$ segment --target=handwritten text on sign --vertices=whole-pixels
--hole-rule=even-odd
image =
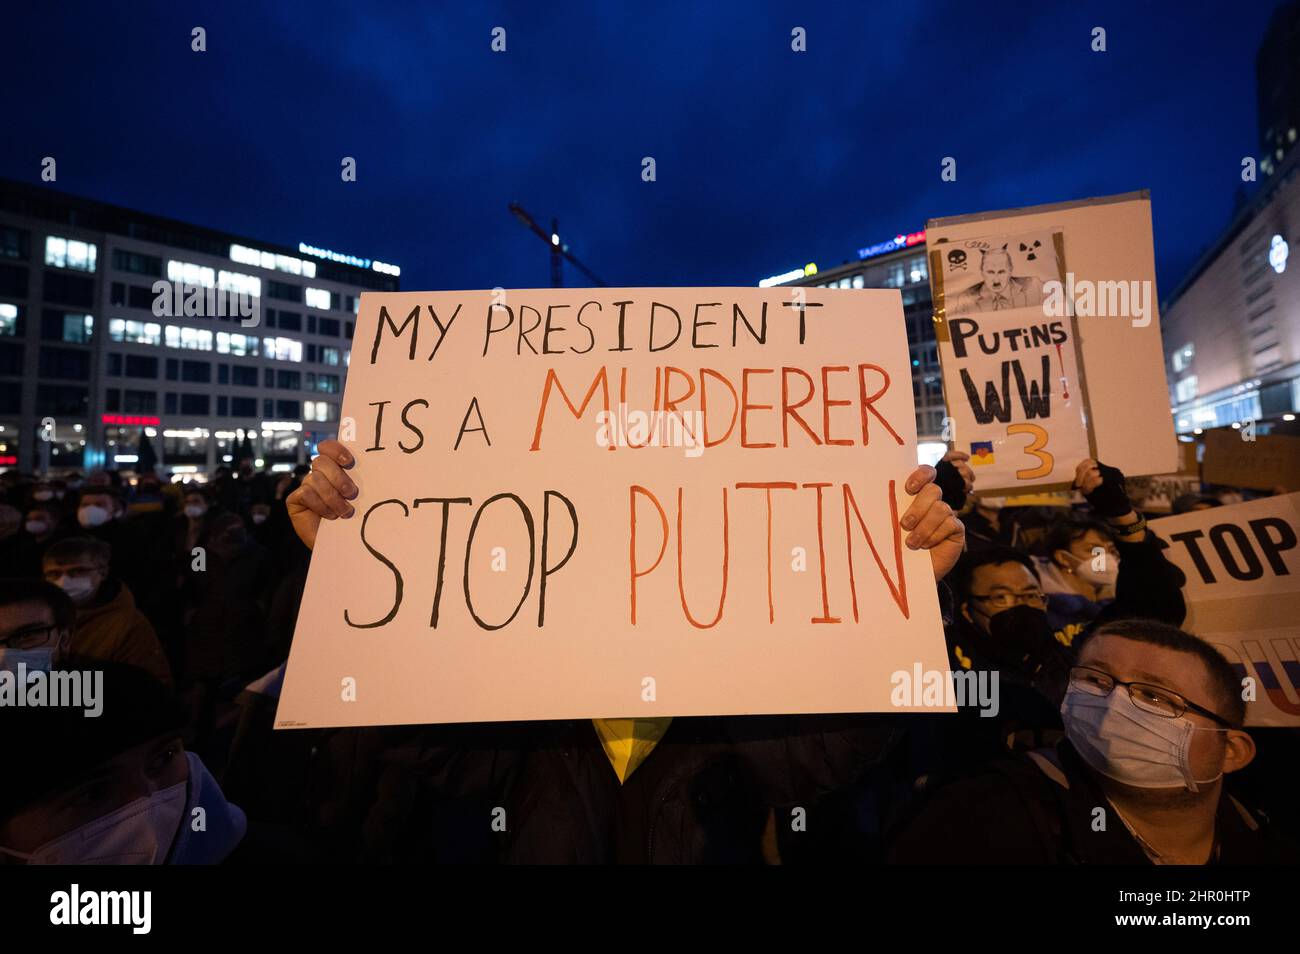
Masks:
[[[339,434],[356,458],[356,516],[323,524],[315,550],[279,712],[280,726],[747,713],[888,710],[893,671],[946,668],[929,556],[902,546],[903,483],[917,462],[909,359],[898,292],[803,289],[603,289],[365,295],[358,318]]]

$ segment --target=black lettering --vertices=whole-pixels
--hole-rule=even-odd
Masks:
[[[409,510],[403,502],[397,499],[390,499],[376,502],[367,510],[362,519],[361,530],[361,541],[370,554],[386,566],[393,574],[395,581],[395,592],[393,605],[387,615],[373,623],[356,623],[352,621],[346,608],[344,612],[345,623],[354,628],[375,628],[388,624],[396,615],[402,601],[404,588],[402,575],[395,565],[371,545],[366,536],[368,520],[377,509],[388,504],[396,504],[402,508],[404,518],[409,515]]]
[[[666,350],[676,343],[682,333],[682,321],[679,313],[670,306],[657,302],[652,302],[650,311],[649,334],[649,345],[648,350],[652,352]],[[662,347],[656,348],[654,344],[655,316],[658,308],[663,308],[672,314],[676,323],[676,330],[672,339]]]
[[[633,350],[625,346],[625,329],[626,307],[634,302],[626,300],[612,303],[619,308],[619,312],[617,324],[618,332],[618,347],[607,349],[611,351],[626,351]]]
[[[518,496],[510,493],[500,493],[486,500],[477,511],[471,525],[467,540],[463,582],[466,605],[474,621],[482,628],[488,630],[498,630],[511,623],[522,607],[530,591],[535,569],[536,557],[535,549],[536,541],[534,521],[528,508]],[[489,624],[479,617],[472,604],[469,579],[472,547],[478,523],[486,509],[495,502],[503,499],[510,499],[519,507],[528,532],[529,542],[528,546],[530,559],[528,577],[520,600],[515,609],[507,619],[499,624]]]
[[[956,358],[964,360],[967,356],[966,339],[978,333],[979,325],[975,320],[967,318],[954,318],[949,323],[952,346]]]
[[[481,432],[487,445],[491,446],[489,436],[476,397],[473,397],[464,417],[453,449],[458,450],[462,438],[466,433]],[[477,416],[479,426],[474,428],[466,428],[471,412]]]
[[[391,329],[395,337],[401,337],[408,325],[413,326],[409,355],[409,360],[414,360],[417,344],[420,306],[416,304],[399,329],[393,322],[385,306],[381,306],[380,315],[372,348],[370,363],[375,364],[380,343],[385,325]]]
[[[485,334],[483,356],[487,356],[490,339],[493,334],[505,331],[514,323],[514,311],[506,304],[494,304],[489,306]],[[508,320],[504,325],[498,328],[493,326],[492,319],[494,310],[500,310],[506,312]]]
[[[414,453],[422,447],[424,440],[424,436],[421,430],[409,421],[408,412],[414,405],[422,405],[427,409],[430,403],[423,399],[414,399],[403,408],[401,418],[403,424],[418,437],[418,442],[415,446],[408,448],[399,440],[398,447],[404,453]]]
[[[380,402],[371,402],[368,406],[378,407],[375,424],[375,446],[365,448],[366,452],[377,451],[385,449],[381,443],[382,418],[384,411],[384,407],[392,401],[382,401]]]
[[[462,498],[418,498],[413,501],[413,506],[417,509],[422,503],[440,503],[442,507],[442,519],[437,567],[435,594],[431,613],[430,624],[431,628],[437,628],[440,612],[440,601],[443,590],[446,559],[446,547],[448,531],[450,504],[472,504],[471,498]]]
[[[1263,574],[1263,567],[1244,530],[1234,524],[1219,524],[1210,529],[1209,536],[1226,570],[1235,579],[1245,581],[1260,579]],[[1225,540],[1229,535],[1233,538],[1245,561],[1245,569],[1241,567]]]
[[[806,323],[807,313],[806,309],[814,307],[822,307],[822,303],[816,302],[782,302],[783,307],[792,307],[797,309],[799,313],[799,333],[798,344],[804,344],[806,335]]]
[[[433,348],[428,360],[432,361],[436,355],[445,337],[451,326],[456,319],[462,306],[459,302],[445,326],[440,320],[432,305],[425,305],[439,330],[439,337]]]
[[[548,305],[543,336],[543,354],[556,354],[563,353],[562,350],[555,350],[549,349],[549,336],[554,332],[562,332],[566,330],[563,326],[552,327],[552,312],[557,309],[573,307],[566,304],[553,304]]]
[[[973,414],[979,424],[986,425],[995,420],[1004,423],[1010,422],[1011,408],[1009,400],[1009,362],[1004,361],[1001,366],[1002,384],[1000,397],[993,381],[985,383],[985,404],[981,407],[980,398],[975,385],[967,369],[960,369],[961,378]]]
[[[1279,576],[1289,575],[1289,570],[1280,555],[1282,551],[1294,548],[1297,544],[1297,535],[1294,528],[1286,521],[1277,517],[1266,517],[1249,521],[1249,525],[1253,531],[1260,546],[1274,573]],[[1272,527],[1278,531],[1278,539],[1274,541],[1267,531]]]
[[[1184,544],[1203,581],[1208,584],[1217,582],[1216,578],[1200,549],[1197,539],[1204,536],[1203,531],[1196,529],[1170,535],[1170,540]]]
[[[575,507],[568,498],[556,491],[546,490],[544,496],[544,513],[541,549],[542,563],[539,585],[538,627],[543,627],[544,621],[546,590],[548,577],[563,568],[577,549],[579,526]],[[572,536],[570,545],[566,553],[559,563],[553,567],[548,567],[547,560],[549,541],[549,510],[551,496],[558,498],[565,506],[568,511],[572,526]]]
[[[1027,384],[1019,358],[1013,362],[1019,397],[1027,419],[1038,417],[1046,419],[1050,417],[1050,357],[1044,353],[1042,357],[1042,389],[1040,394],[1038,381],[1031,381]]]
[[[522,345],[526,343],[533,354],[539,353],[527,336],[538,328],[542,321],[542,316],[539,310],[531,306],[521,305],[519,309],[519,324],[517,330],[517,355],[522,355]],[[524,311],[531,311],[536,316],[536,320],[525,330],[524,325]]]
[[[767,329],[767,315],[768,303],[764,300],[761,304],[760,321],[760,328],[757,333],[752,325],[744,314],[739,304],[733,303],[733,324],[732,343],[734,348],[737,342],[738,325],[743,322],[750,335],[758,344],[765,344]]]
[[[587,331],[589,338],[589,342],[587,348],[580,350],[571,347],[569,350],[575,353],[582,354],[588,353],[594,348],[595,338],[594,333],[591,328],[584,323],[582,319],[583,312],[588,306],[595,305],[598,311],[601,310],[600,302],[590,301],[583,304],[579,309],[576,316],[577,323]]]

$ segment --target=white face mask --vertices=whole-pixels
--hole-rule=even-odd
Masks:
[[[7,671],[17,674],[19,664],[25,664],[27,672],[39,671],[48,672],[53,668],[54,647],[45,647],[33,649],[19,649],[4,647],[0,647],[0,671]]]
[[[89,505],[80,508],[78,512],[78,521],[82,527],[88,528],[100,526],[108,522],[111,516],[108,510],[99,506]]]
[[[267,519],[268,515],[264,513],[253,513],[251,516],[252,522],[256,525],[264,524]]]
[[[49,530],[49,525],[46,521],[36,520],[30,520],[25,523],[26,531],[33,535],[39,535],[43,534]]]
[[[1107,554],[1102,569],[1094,569],[1093,559],[1081,559],[1071,554],[1072,558],[1077,561],[1073,568],[1074,574],[1090,584],[1097,587],[1114,586],[1118,578],[1120,560]]]
[[[189,518],[196,519],[202,517],[205,513],[207,508],[203,505],[197,504],[191,504],[184,507],[184,512]]]
[[[1222,772],[1209,779],[1194,779],[1189,759],[1191,741],[1196,731],[1228,731],[1224,729],[1198,727],[1185,717],[1169,718],[1137,708],[1125,687],[1116,686],[1107,696],[1098,696],[1073,687],[1067,691],[1061,710],[1067,737],[1086,763],[1103,775],[1136,788],[1186,788],[1193,792],[1200,792],[1200,786],[1212,783],[1222,776]]]
[[[54,581],[70,598],[75,603],[83,602],[91,597],[97,589],[97,585],[94,579],[85,577],[73,577],[65,575]]]
[[[107,815],[92,821],[25,854],[2,848],[0,852],[22,859],[29,864],[50,865],[158,865],[164,863],[180,828],[187,799],[187,781],[182,782],[134,801]]]

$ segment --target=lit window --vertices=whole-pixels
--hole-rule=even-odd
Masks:
[[[305,401],[303,405],[303,412],[304,420],[320,422],[326,422],[334,420],[335,406],[331,402],[323,401]]]
[[[216,283],[216,274],[213,268],[201,266],[193,263],[185,263],[169,259],[167,267],[167,278],[173,282],[180,282],[186,285],[195,285],[210,288],[214,287]]]
[[[109,334],[111,341],[142,344],[157,346],[161,343],[162,326],[157,323],[118,319],[109,319]]]
[[[85,344],[91,341],[93,333],[93,316],[84,314],[65,314],[62,321],[61,336],[63,341],[68,342]]]
[[[1196,375],[1190,375],[1176,382],[1175,389],[1175,393],[1177,401],[1184,402],[1191,400],[1196,397],[1198,380]]]
[[[222,270],[218,274],[217,287],[224,290],[254,297],[261,297],[261,280],[256,277]]]
[[[221,354],[230,354],[238,356],[256,356],[258,348],[258,338],[237,333],[217,332],[216,337],[217,352]]]
[[[0,303],[0,335],[7,336],[14,336],[17,332],[17,326],[18,310],[16,304]]]
[[[165,331],[165,338],[167,347],[190,350],[211,351],[213,347],[213,335],[212,331],[168,325]]]
[[[302,343],[296,340],[282,337],[269,337],[262,340],[262,356],[284,361],[302,362]]]
[[[852,281],[852,288],[856,289],[860,289],[864,288],[865,282],[863,274],[858,274],[853,276]]]
[[[1195,352],[1194,343],[1188,343],[1174,353],[1172,359],[1172,365],[1175,372],[1181,372],[1189,368]]]
[[[305,290],[305,303],[310,307],[327,310],[331,307],[330,302],[330,291],[323,289],[308,287]]]
[[[340,364],[340,352],[338,348],[330,347],[321,347],[321,363],[326,365],[337,366]]]
[[[241,264],[257,266],[271,270],[277,270],[286,273],[314,278],[316,274],[316,263],[277,253],[268,252],[232,243],[229,253],[231,260]]]
[[[47,236],[46,244],[45,265],[94,273],[96,267],[97,246],[93,244],[54,236]]]

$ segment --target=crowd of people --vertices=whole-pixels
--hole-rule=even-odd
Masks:
[[[973,494],[976,473],[957,451],[906,478],[915,501],[901,521],[911,548],[930,550],[953,673],[997,674],[998,706],[961,705],[957,712],[530,722],[273,731],[276,705],[319,521],[350,518],[357,489],[347,474],[354,461],[341,444],[326,440],[313,464],[285,474],[255,472],[249,460],[196,484],[110,471],[56,478],[0,473],[0,676],[95,672],[108,703],[92,718],[75,706],[0,704],[0,863],[210,864],[339,862],[824,863],[1240,864],[1297,862],[1297,813],[1287,770],[1297,754],[1296,729],[1246,730],[1241,675],[1209,644],[1184,630],[1184,579],[1127,493],[1123,473],[1098,461],[1080,461],[1073,484],[1084,503],[1016,507]],[[1222,505],[1227,487],[1174,501],[1176,513]]]

